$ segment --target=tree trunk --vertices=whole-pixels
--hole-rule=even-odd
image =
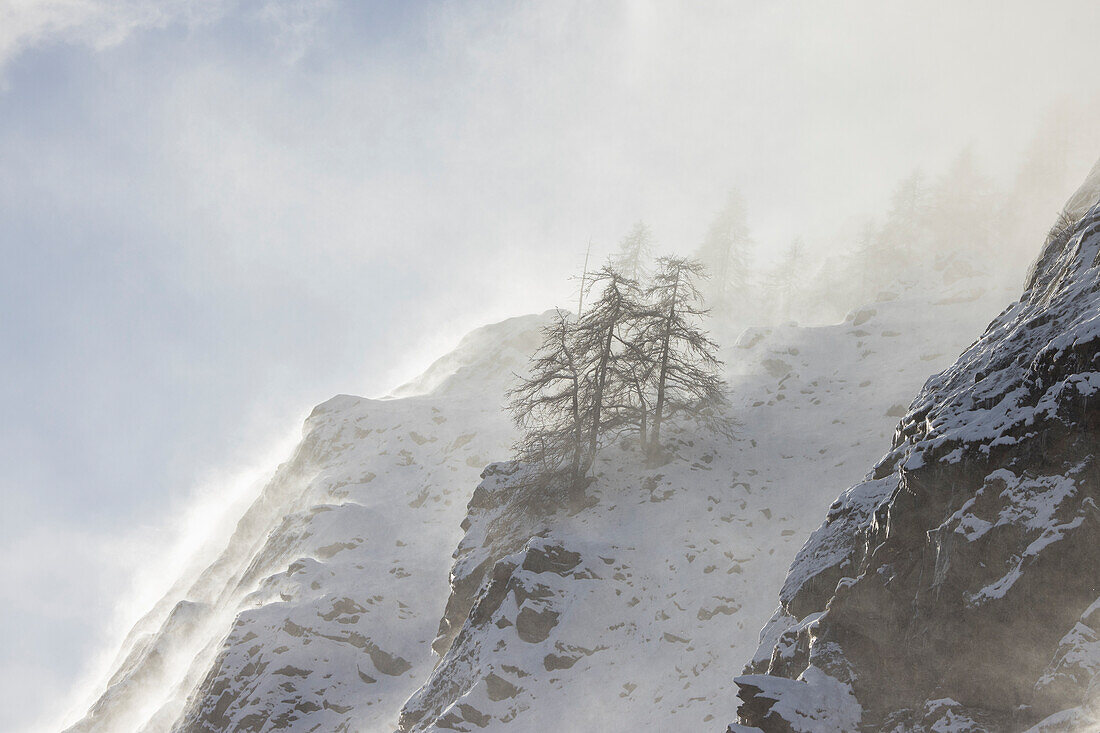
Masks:
[[[573,383],[572,406],[573,430],[574,438],[573,453],[570,474],[570,487],[577,485],[580,479],[579,473],[581,462],[581,452],[583,441],[583,426],[580,415],[579,396],[579,383],[574,376]]]
[[[593,462],[598,443],[603,393],[606,377],[606,370],[613,342],[614,332],[618,317],[609,322],[607,336],[597,369],[595,390],[593,395],[592,422],[590,430],[588,453],[584,468],[581,472],[582,477],[587,474]]]
[[[654,413],[652,437],[648,453],[654,458],[660,450],[660,432],[663,416],[671,337],[671,331],[675,316],[676,303],[678,295],[679,271],[673,289],[669,312],[666,322],[662,346],[661,365],[659,370],[657,395]]]

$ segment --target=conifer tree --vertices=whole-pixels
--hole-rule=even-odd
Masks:
[[[779,260],[771,271],[768,284],[773,294],[781,319],[786,320],[790,318],[795,294],[795,288],[799,281],[804,258],[805,248],[801,239],[796,237],[784,251]]]
[[[697,323],[705,313],[697,283],[704,275],[704,265],[692,259],[661,257],[651,285],[643,294],[638,283],[608,264],[590,276],[589,287],[598,292],[577,320],[561,310],[543,332],[543,343],[532,357],[529,376],[510,392],[512,415],[525,435],[517,445],[517,459],[537,469],[541,483],[564,486],[570,506],[582,506],[585,481],[602,442],[610,436],[637,434],[648,457],[659,456],[661,425],[678,413],[704,418],[711,425],[726,432],[729,424],[709,409],[725,402],[715,345]]]
[[[954,161],[948,170],[938,178],[929,193],[930,214],[929,218],[930,238],[929,246],[936,255],[950,255],[963,250],[987,255],[993,246],[997,215],[992,181],[982,170],[972,148],[966,148]]]
[[[923,173],[919,170],[915,170],[895,187],[882,231],[882,237],[886,244],[893,250],[900,261],[909,262],[926,243],[921,241],[921,230],[926,224],[928,200],[928,193]]]
[[[710,276],[707,288],[707,300],[722,312],[730,309],[737,301],[745,299],[749,282],[748,278],[751,265],[751,241],[744,201],[737,191],[731,191],[723,208],[711,223],[703,243],[697,253],[697,259],[702,262]]]
[[[590,410],[590,394],[580,357],[574,343],[573,323],[566,312],[558,309],[552,322],[543,329],[543,342],[531,359],[529,376],[509,393],[511,413],[515,422],[525,433],[516,447],[519,460],[539,467],[540,471],[549,476],[564,475],[569,485],[578,482]]]
[[[644,222],[638,221],[631,230],[619,243],[617,252],[612,259],[611,266],[628,279],[640,282],[648,276],[648,272],[653,253],[652,237],[649,229]]]
[[[858,274],[859,298],[863,299],[871,296],[875,287],[882,279],[884,270],[888,265],[886,251],[882,245],[880,229],[873,219],[866,219],[861,227],[854,251],[855,264]]]
[[[576,352],[584,355],[585,377],[591,391],[590,416],[588,423],[588,442],[580,476],[587,474],[598,448],[602,429],[616,427],[622,414],[610,409],[626,390],[621,381],[622,371],[616,368],[619,357],[631,341],[629,331],[645,312],[637,282],[623,275],[609,263],[589,277],[590,288],[599,288],[599,295],[577,322],[575,333]]]
[[[722,362],[716,356],[718,347],[700,327],[700,319],[707,313],[697,283],[705,277],[705,269],[700,261],[677,257],[666,257],[658,259],[658,268],[648,294],[653,306],[653,330],[659,339],[655,354],[657,361],[655,372],[655,398],[649,452],[652,457],[661,452],[660,435],[663,423],[676,414],[706,416],[706,407],[717,407],[726,403],[724,384],[718,372]],[[712,413],[707,419],[714,428],[728,433],[729,422]]]

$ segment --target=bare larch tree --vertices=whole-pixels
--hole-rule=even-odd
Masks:
[[[784,251],[770,273],[767,282],[768,288],[772,293],[772,300],[776,304],[777,312],[781,319],[785,321],[790,319],[797,285],[802,276],[801,269],[804,265],[804,258],[805,248],[801,239],[796,237]]]
[[[581,360],[574,343],[573,323],[567,313],[559,309],[555,314],[555,319],[543,329],[543,343],[531,358],[529,376],[509,393],[511,412],[516,425],[524,431],[524,436],[516,447],[518,460],[537,466],[548,479],[564,478],[569,486],[578,483],[590,416],[590,395]]]
[[[591,390],[588,444],[580,476],[586,475],[597,452],[602,431],[606,428],[614,428],[622,416],[612,409],[605,412],[605,408],[624,393],[623,385],[618,380],[622,373],[615,367],[619,357],[630,342],[628,333],[635,321],[645,313],[638,284],[615,269],[610,263],[589,277],[589,288],[599,288],[599,295],[577,322],[575,330],[576,352],[584,355],[586,380]]]
[[[516,447],[518,460],[536,468],[540,485],[564,487],[569,506],[583,507],[585,482],[602,442],[610,436],[637,434],[648,457],[657,457],[661,454],[660,433],[662,423],[680,412],[702,418],[725,431],[727,424],[715,409],[725,401],[715,344],[698,325],[705,312],[697,283],[704,275],[704,266],[696,260],[670,257],[660,259],[651,286],[643,293],[637,282],[608,264],[588,277],[588,288],[598,291],[578,319],[561,310],[543,332],[543,343],[532,357],[529,376],[509,393],[513,418],[525,434]]]
[[[612,267],[629,279],[640,282],[648,276],[648,272],[653,253],[652,237],[649,229],[644,222],[638,221],[627,235],[620,241],[617,251],[612,259]]]
[[[749,282],[748,277],[751,264],[751,250],[752,243],[747,222],[746,206],[740,194],[734,190],[729,193],[726,203],[711,223],[703,243],[696,255],[706,267],[710,275],[707,291],[709,303],[721,313],[731,310],[738,301],[744,301]]]
[[[706,418],[716,428],[728,433],[729,422],[718,414],[717,409],[726,403],[725,385],[718,373],[722,363],[717,357],[718,346],[699,325],[702,317],[707,313],[697,283],[706,277],[704,266],[699,261],[680,257],[663,257],[658,260],[658,268],[647,294],[653,305],[655,328],[660,340],[656,353],[658,363],[655,374],[656,382],[651,436],[649,442],[649,455],[655,459],[661,452],[660,433],[663,422],[674,415],[682,413]]]

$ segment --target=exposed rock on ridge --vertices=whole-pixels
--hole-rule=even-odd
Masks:
[[[350,731],[393,730],[401,704],[431,670],[429,645],[448,591],[446,567],[473,484],[489,457],[508,450],[515,434],[501,406],[506,388],[538,342],[541,317],[527,315],[477,330],[422,377],[399,391],[402,398],[377,400],[341,395],[318,406],[306,421],[301,443],[248,509],[219,557],[195,579],[180,583],[136,629],[124,647],[122,660],[98,701],[70,733],[140,733],[299,730]]]
[[[936,273],[942,280],[931,288],[901,287],[851,314],[843,323],[825,327],[757,329],[725,338],[733,414],[740,423],[734,443],[689,424],[677,426],[668,464],[646,469],[632,441],[606,446],[598,457],[588,494],[596,503],[573,515],[555,511],[552,503],[518,490],[523,477],[516,463],[490,465],[472,497],[451,575],[451,594],[433,649],[443,657],[401,713],[401,731],[562,730],[703,730],[721,726],[734,715],[735,702],[723,693],[752,647],[798,540],[809,533],[830,500],[829,486],[853,480],[889,438],[900,396],[918,387],[928,367],[964,347],[971,332],[997,310],[991,305],[1005,296],[982,289],[990,282],[957,262],[944,261]]]
[[[1066,207],[1065,225],[1050,235],[1018,301],[1003,312],[951,367],[929,380],[898,426],[892,449],[865,481],[843,493],[798,555],[780,593],[780,608],[762,633],[760,649],[739,684],[741,730],[786,731],[950,731],[1096,730],[1097,672],[1100,668],[1097,606],[1100,595],[1100,473],[1095,454],[1100,437],[1100,253],[1100,165]]]

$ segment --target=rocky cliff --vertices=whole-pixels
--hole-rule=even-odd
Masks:
[[[847,491],[828,509],[825,521],[800,551],[779,594],[780,607],[762,633],[759,651],[737,684],[742,704],[733,731],[1094,731],[1100,729],[1100,475],[1095,453],[1100,437],[1100,165],[1070,202],[1028,277],[1023,296],[998,316],[952,366],[928,380],[901,420],[890,451],[864,480]]]
[[[725,691],[756,644],[756,630],[770,612],[769,591],[777,592],[798,542],[810,533],[830,500],[830,483],[858,476],[860,460],[871,461],[904,408],[897,395],[916,389],[929,365],[946,362],[999,296],[982,288],[988,282],[965,267],[943,262],[934,288],[911,287],[888,293],[834,327],[754,329],[723,339],[736,437],[731,442],[693,424],[680,424],[670,433],[672,453],[667,464],[648,469],[631,441],[608,446],[598,455],[587,508],[571,515],[523,490],[523,468],[509,462],[489,466],[472,497],[451,575],[451,593],[433,647],[442,659],[401,713],[401,731],[550,730],[720,730],[734,713],[735,703]]]
[[[837,325],[809,328],[793,325],[716,333],[724,346],[737,437],[730,442],[690,423],[670,427],[672,457],[664,466],[646,468],[630,441],[606,446],[596,464],[590,506],[572,515],[516,489],[522,468],[490,460],[508,456],[514,432],[502,407],[504,393],[539,341],[537,315],[482,328],[389,400],[336,397],[318,407],[306,422],[302,442],[249,508],[216,562],[181,581],[134,630],[102,695],[72,733],[152,733],[241,730],[393,731],[534,729],[691,730],[721,727],[736,714],[728,683],[752,651],[794,554],[835,495],[833,487],[853,483],[879,454],[910,395],[931,369],[941,368],[1009,298],[972,264],[944,259],[925,280],[885,285],[876,299]]]
[[[227,548],[197,578],[180,584],[135,628],[101,697],[71,733],[311,730],[338,731],[392,730],[402,703],[432,670],[430,646],[448,590],[447,568],[472,487],[490,456],[506,454],[515,435],[501,408],[505,390],[538,342],[541,317],[528,315],[475,331],[422,377],[399,391],[400,398],[375,400],[341,395],[318,406],[305,423],[302,441],[240,520]]]

